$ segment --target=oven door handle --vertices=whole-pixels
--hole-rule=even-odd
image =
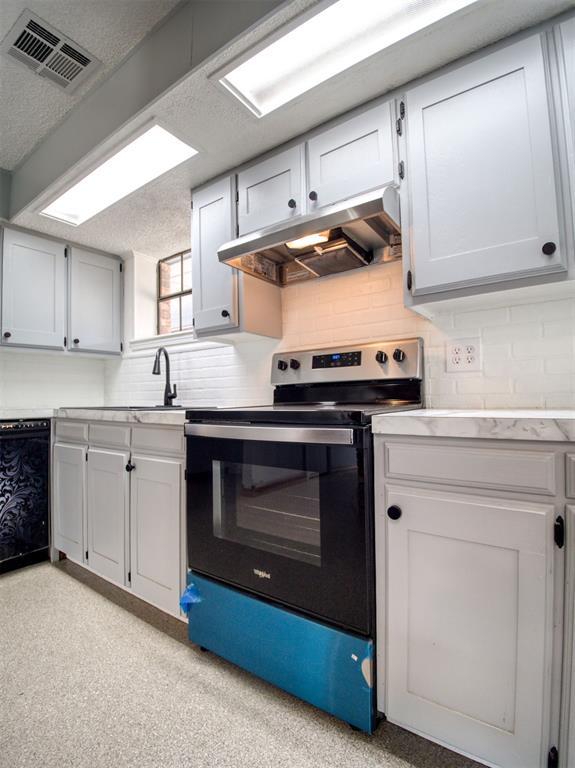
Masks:
[[[208,437],[222,439],[299,443],[354,445],[354,434],[353,429],[326,427],[286,427],[222,424],[185,424],[185,436]]]

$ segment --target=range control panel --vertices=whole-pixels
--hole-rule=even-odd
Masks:
[[[419,337],[325,349],[294,351],[274,354],[272,361],[271,381],[272,385],[325,383],[344,381],[368,381],[388,379],[423,379],[423,342]]]
[[[7,432],[26,431],[42,429],[49,429],[50,425],[50,422],[46,420],[36,421],[0,421],[0,432]]]
[[[331,368],[351,366],[357,366],[361,365],[361,359],[362,355],[361,351],[357,350],[356,351],[346,352],[338,352],[329,354],[313,355],[312,360],[312,368]]]

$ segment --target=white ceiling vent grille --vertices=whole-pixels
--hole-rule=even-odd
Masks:
[[[47,78],[70,93],[75,89],[101,66],[101,62],[84,49],[34,14],[27,10],[21,15],[0,46],[1,51],[27,66],[39,75]]]

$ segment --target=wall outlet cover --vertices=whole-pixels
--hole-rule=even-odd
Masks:
[[[481,340],[478,338],[464,338],[460,339],[453,339],[446,342],[446,372],[466,372],[481,371]]]

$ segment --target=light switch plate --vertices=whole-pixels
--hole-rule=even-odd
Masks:
[[[477,338],[450,339],[446,344],[446,372],[464,372],[481,371],[481,340]]]

